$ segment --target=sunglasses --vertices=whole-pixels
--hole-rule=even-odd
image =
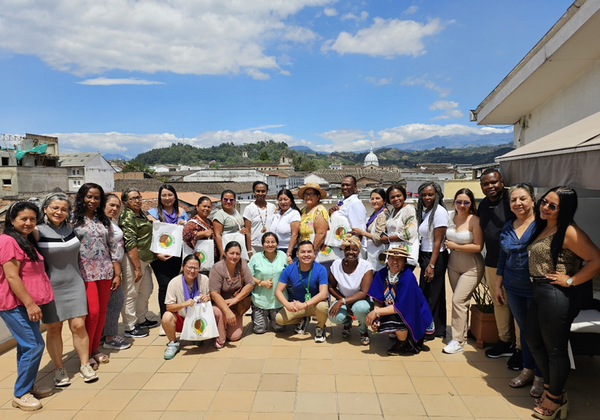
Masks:
[[[231,203],[235,202],[235,198],[223,198],[222,200],[225,202],[231,202]]]
[[[455,204],[460,206],[461,205],[468,206],[472,203],[469,201],[456,200],[455,203]]]
[[[550,211],[555,211],[558,209],[558,205],[553,203],[549,203],[544,197],[540,202],[540,206],[547,206]]]

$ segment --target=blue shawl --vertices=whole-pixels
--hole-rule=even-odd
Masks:
[[[395,287],[396,300],[395,298],[394,308],[396,312],[407,326],[413,339],[418,342],[423,336],[426,329],[432,322],[432,315],[426,299],[418,285],[416,278],[411,270],[406,268],[401,272]],[[384,292],[386,288],[388,269],[386,266],[375,274],[371,285],[367,294],[373,299],[385,303]]]

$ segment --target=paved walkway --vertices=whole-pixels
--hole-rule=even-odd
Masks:
[[[170,362],[162,359],[167,337],[157,337],[158,329],[153,329],[149,337],[136,340],[130,349],[111,353],[111,363],[100,366],[98,383],[87,384],[77,375],[72,378],[72,385],[43,400],[44,408],[39,412],[27,413],[11,407],[12,389],[16,375],[15,348],[0,355],[0,419],[74,419],[95,420],[212,419],[342,420],[455,418],[468,419],[531,419],[533,400],[528,394],[528,388],[511,389],[506,382],[516,374],[506,368],[506,359],[494,360],[486,358],[483,351],[475,348],[471,339],[462,354],[448,355],[442,353],[443,343],[438,339],[430,343],[420,355],[388,356],[385,349],[391,344],[387,337],[374,336],[370,347],[360,346],[358,330],[354,327],[349,341],[341,338],[341,326],[327,327],[328,338],[326,343],[317,344],[313,341],[314,321],[305,336],[293,335],[293,326],[279,338],[273,333],[254,335],[249,327],[250,317],[245,317],[245,338],[219,351],[206,344],[199,347],[188,345]],[[571,402],[570,419],[600,419],[600,358],[576,357],[577,370],[572,371],[567,388]],[[65,326],[66,367],[71,376],[78,371],[78,362]],[[53,366],[46,352],[42,361],[39,382],[52,385]],[[156,292],[151,299],[156,313]]]

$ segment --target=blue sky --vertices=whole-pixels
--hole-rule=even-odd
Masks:
[[[372,141],[376,147],[446,135],[511,131],[510,127],[479,127],[468,121],[469,109],[474,109],[566,11],[572,1],[546,0],[465,1],[461,0],[418,1],[388,0],[355,1],[333,0],[125,0],[22,0],[18,1],[0,0],[0,133],[20,135],[27,133],[58,135],[61,152],[97,151],[134,157],[141,152],[180,141],[203,147],[225,142],[244,143],[270,138],[325,151],[366,149]]]

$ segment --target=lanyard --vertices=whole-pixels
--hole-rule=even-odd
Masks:
[[[310,282],[312,273],[313,265],[312,263],[309,271],[308,278],[308,284],[305,286],[303,282],[300,268],[300,264],[298,261],[298,268],[299,280],[302,285],[305,289],[306,291],[305,300],[309,300],[311,296],[309,288],[310,288]],[[309,299],[306,299],[307,295]]]

